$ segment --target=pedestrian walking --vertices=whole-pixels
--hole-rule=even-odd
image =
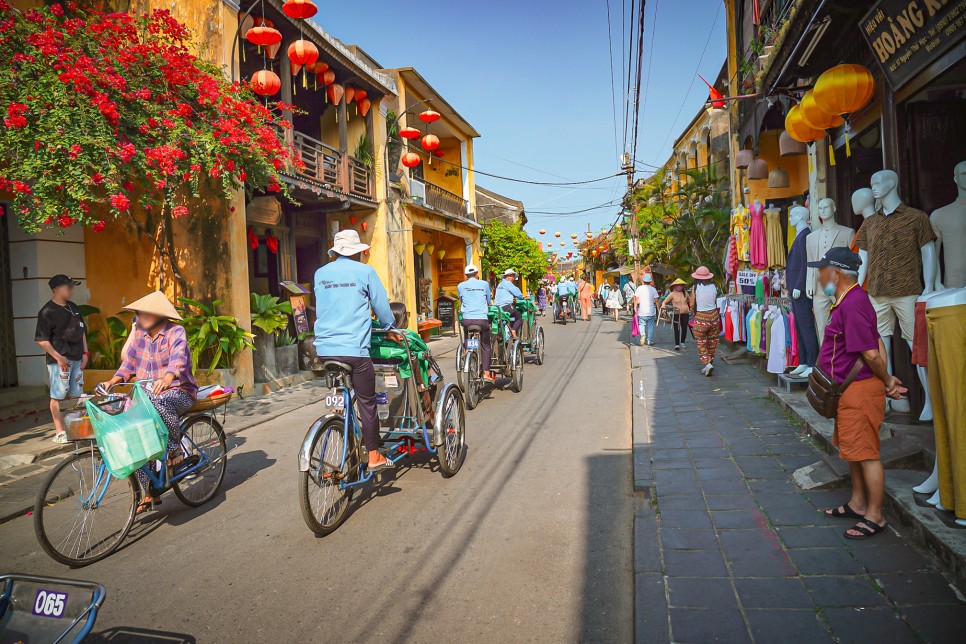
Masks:
[[[537,303],[540,314],[540,316],[544,316],[547,306],[547,289],[546,282],[542,281],[537,291]]]
[[[582,320],[586,321],[590,320],[592,308],[592,301],[594,294],[594,290],[592,285],[589,281],[589,276],[585,273],[578,283],[578,295],[581,307],[581,316]]]
[[[610,282],[605,278],[600,286],[598,290],[598,297],[600,301],[603,315],[606,316],[608,312],[607,300],[611,289]]]
[[[679,351],[685,348],[691,309],[688,295],[684,291],[687,283],[678,277],[670,286],[670,292],[664,301],[663,308],[670,310],[674,340],[674,350]]]
[[[608,289],[606,301],[607,310],[613,312],[613,318],[615,322],[619,321],[619,316],[620,312],[623,307],[623,296],[620,289],[615,283]]]
[[[696,281],[689,298],[690,309],[695,312],[692,329],[697,347],[700,361],[704,366],[701,372],[706,376],[711,376],[714,369],[713,361],[715,356],[721,327],[720,315],[717,306],[717,288],[711,281],[714,276],[707,267],[701,266],[691,275]]]
[[[625,284],[622,290],[623,292],[624,305],[627,314],[633,315],[635,307],[634,302],[635,293],[637,289],[637,287],[632,277]]]
[[[83,370],[86,366],[90,355],[87,348],[85,323],[76,304],[70,300],[74,287],[81,283],[63,274],[56,274],[48,282],[51,292],[51,298],[38,312],[34,339],[44,351],[48,373],[50,401],[49,406],[55,430],[54,443],[63,444],[67,442],[60,405],[62,401],[79,398],[83,392]]]
[[[880,428],[884,419],[886,397],[899,399],[906,390],[898,379],[888,373],[885,348],[878,331],[877,316],[868,295],[857,282],[861,258],[846,247],[837,247],[828,251],[821,260],[808,263],[809,267],[819,269],[820,286],[825,294],[835,298],[825,330],[817,367],[823,374],[835,382],[845,385],[835,416],[833,442],[839,449],[840,458],[849,464],[852,486],[851,499],[842,506],[826,511],[826,516],[858,520],[856,524],[844,533],[845,538],[856,540],[867,539],[883,532],[886,526],[882,513],[885,486],[884,471],[880,458]]]
[[[652,286],[652,278],[651,274],[644,274],[643,283],[635,290],[633,298],[633,305],[636,310],[641,337],[641,346],[653,346],[653,339],[659,302],[658,291]]]

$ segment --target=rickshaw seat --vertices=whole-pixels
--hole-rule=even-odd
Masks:
[[[468,324],[464,326],[465,330],[468,332],[481,332],[485,329],[485,325],[474,323],[472,324]]]
[[[93,625],[96,615],[96,609],[104,601],[104,588],[96,583],[25,575],[2,575],[0,579],[0,641],[53,642],[64,636],[61,642],[80,642]],[[42,592],[55,595],[62,604],[54,605],[52,601],[47,607],[53,613],[45,615],[44,600],[38,595]],[[39,612],[35,607],[39,601],[41,608]],[[91,612],[87,612],[92,606],[96,606]]]

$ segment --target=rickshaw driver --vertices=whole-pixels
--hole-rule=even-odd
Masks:
[[[493,382],[497,379],[491,368],[491,334],[488,313],[491,297],[488,283],[478,278],[479,268],[473,264],[468,264],[464,271],[466,279],[458,285],[457,289],[461,305],[462,319],[461,323],[465,330],[469,326],[475,326],[480,328],[480,342],[481,358],[484,380]]]
[[[512,268],[504,270],[503,278],[496,288],[494,300],[494,305],[500,307],[512,316],[511,329],[512,337],[516,339],[523,322],[521,313],[516,309],[515,302],[516,298],[523,298],[523,293],[514,283],[518,275]]]
[[[565,279],[561,279],[561,281],[557,283],[556,289],[557,303],[557,313],[558,317],[564,317],[563,309],[564,302],[568,302],[570,294],[570,288],[569,284]]]
[[[349,229],[335,234],[333,246],[327,253],[336,259],[317,270],[314,277],[315,300],[317,319],[314,326],[316,351],[321,360],[335,360],[353,366],[351,378],[357,402],[364,443],[368,453],[368,469],[372,472],[394,467],[394,463],[378,451],[380,436],[375,393],[375,371],[370,353],[372,323],[370,314],[373,310],[384,330],[393,328],[395,320],[386,291],[374,269],[360,261],[360,254],[370,246],[361,242],[357,231]]]

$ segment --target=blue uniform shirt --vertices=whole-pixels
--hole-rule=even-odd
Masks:
[[[502,307],[513,303],[515,298],[523,298],[522,291],[513,283],[504,278],[498,285],[496,289],[494,303],[497,306]]]
[[[559,282],[556,287],[556,291],[557,295],[563,297],[569,295],[570,291],[568,283],[564,282]]]
[[[316,338],[314,343],[319,356],[336,356],[369,357],[370,340],[372,327],[370,309],[375,311],[377,318],[385,329],[394,325],[394,319],[386,291],[374,269],[366,264],[346,258],[340,257],[317,270],[314,277],[315,299],[317,318],[314,328]]]
[[[576,296],[578,291],[577,286],[575,282],[569,282],[568,280],[567,285],[569,294]]]
[[[471,278],[459,283],[457,288],[461,303],[461,312],[464,319],[486,320],[488,315],[488,309],[491,299],[489,284],[485,281],[477,278]]]

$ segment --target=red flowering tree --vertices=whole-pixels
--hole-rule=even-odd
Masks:
[[[279,138],[279,127],[290,127],[242,85],[230,82],[219,67],[196,57],[189,51],[190,33],[166,11],[155,11],[148,15],[85,13],[72,3],[22,12],[0,0],[0,108],[4,126],[0,130],[0,188],[14,193],[13,209],[23,230],[33,233],[45,227],[91,225],[97,233],[105,226],[104,217],[128,216],[155,241],[164,236],[164,221],[189,215],[188,196],[199,196],[200,186],[213,186],[229,197],[238,189],[285,192],[279,172],[296,159]],[[150,214],[151,223],[138,221],[131,212],[134,204]]]

